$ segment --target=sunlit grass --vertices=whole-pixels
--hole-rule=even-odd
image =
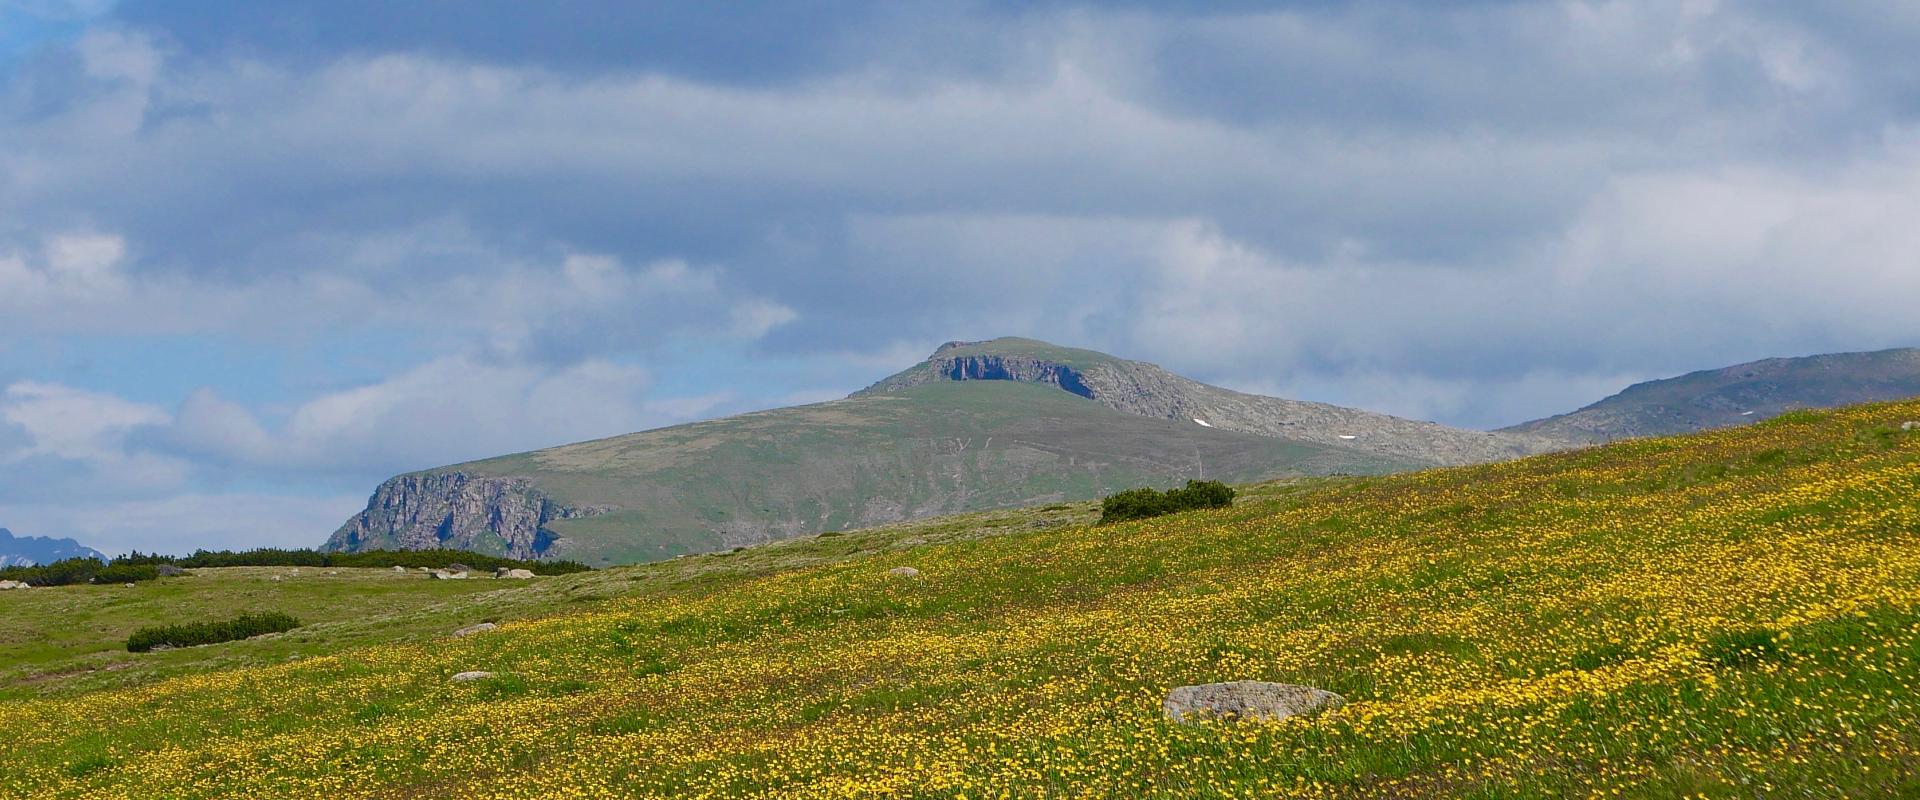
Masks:
[[[1894,797],[1920,792],[1920,697],[1920,435],[1898,431],[1920,403],[1791,416],[1765,425],[1678,439],[1649,440],[1519,462],[1255,493],[1236,507],[1098,527],[1079,525],[909,547],[863,547],[863,533],[823,541],[842,561],[628,592],[466,639],[360,648],[290,664],[215,672],[128,689],[0,704],[0,797],[1407,797]],[[1173,685],[1239,678],[1311,683],[1348,696],[1341,711],[1265,725],[1174,727],[1160,718],[1159,699]],[[472,669],[497,673],[489,681],[449,685],[447,676]],[[918,579],[887,574],[901,564],[921,570]],[[687,560],[719,564],[747,553]]]

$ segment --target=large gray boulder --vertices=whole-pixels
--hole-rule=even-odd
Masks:
[[[0,580],[0,590],[6,590],[27,589],[31,586],[24,582],[11,580]]]
[[[1273,721],[1341,706],[1346,700],[1340,695],[1313,687],[1256,681],[1229,682],[1176,687],[1169,692],[1163,703],[1163,709],[1168,718],[1177,723],[1191,723],[1206,719]]]
[[[461,638],[494,630],[498,627],[495,623],[483,622],[477,624],[465,627],[457,630],[452,633],[453,637]]]
[[[534,578],[535,574],[529,570],[523,569],[508,569],[502,568],[496,572],[496,579],[508,579],[525,580]]]
[[[485,671],[468,671],[455,674],[448,681],[455,683],[465,683],[485,680],[494,677],[494,673]]]

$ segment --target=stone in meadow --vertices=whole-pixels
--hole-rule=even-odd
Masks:
[[[1343,696],[1313,687],[1255,681],[1229,682],[1177,687],[1169,692],[1163,703],[1163,709],[1168,718],[1177,723],[1190,723],[1205,719],[1273,721],[1344,705]]]

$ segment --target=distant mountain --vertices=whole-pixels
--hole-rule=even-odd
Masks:
[[[1920,396],[1920,349],[1908,348],[1872,352],[1829,354],[1795,358],[1774,358],[1637,384],[1617,394],[1573,412],[1505,428],[1502,432],[1526,435],[1572,445],[1604,442],[1625,438],[1667,435],[1730,426],[1763,420],[1797,408],[1826,408]]]
[[[331,550],[454,547],[525,557],[564,557],[602,564],[652,560],[822,532],[973,510],[1092,498],[1129,486],[1168,486],[1190,477],[1248,481],[1293,475],[1381,472],[1503,459],[1548,448],[1529,436],[1468,431],[1333,406],[1245,394],[1191,381],[1151,365],[1023,338],[943,345],[931,358],[843,400],[737,416],[401,475],[379,486],[365,510],[341,527],[325,545]]]
[[[88,557],[107,560],[102,553],[81,545],[73,539],[56,539],[45,537],[17,537],[5,528],[0,528],[0,567],[11,566],[28,566],[79,557]]]

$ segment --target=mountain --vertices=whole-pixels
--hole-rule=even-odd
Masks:
[[[1760,421],[1793,409],[1826,408],[1920,396],[1920,349],[1904,348],[1878,351],[1767,359],[1718,369],[1700,371],[1673,378],[1644,382],[1573,412],[1505,428],[1502,432],[1532,436],[1570,445],[1591,444],[1627,438],[1678,434]]]
[[[225,798],[356,797],[913,798],[1274,798],[1441,800],[1464,798],[1920,798],[1920,563],[1920,430],[1920,401],[1797,415],[1769,424],[1425,474],[1244,487],[1234,507],[1098,526],[1091,503],[983,513],[672,561],[513,582],[441,582],[374,569],[290,570],[200,569],[190,581],[0,597],[0,795],[21,798]],[[1190,686],[1242,681],[1277,681],[1341,694],[1346,708],[1272,724],[1172,724],[1164,700]],[[218,620],[252,610],[290,610],[311,624],[293,633],[147,655],[119,652],[128,634],[157,620]],[[453,636],[485,620],[498,629]]]
[[[45,537],[16,537],[8,529],[0,528],[0,567],[45,564],[69,558],[88,557],[107,560],[103,553],[81,545],[73,539],[56,539]]]
[[[1243,394],[1181,378],[1152,365],[1023,338],[943,345],[930,359],[842,400],[736,416],[400,475],[379,486],[366,509],[337,530],[325,546],[333,550],[452,547],[524,557],[562,557],[601,564],[643,561],[957,512],[1095,498],[1124,487],[1172,485],[1189,477],[1249,481],[1296,475],[1384,472],[1508,458],[1545,447],[1529,437],[1466,431],[1343,408]]]
[[[887,394],[930,383],[975,380],[1011,380],[1052,385],[1124,413],[1210,426],[1215,428],[1357,449],[1412,464],[1428,466],[1455,465],[1501,460],[1554,449],[1551,443],[1521,435],[1473,431],[1327,404],[1247,394],[1201,383],[1172,373],[1154,364],[1125,360],[1094,351],[1062,347],[1029,339],[1003,338],[986,342],[948,342],[926,361],[856,393],[855,397]]]

